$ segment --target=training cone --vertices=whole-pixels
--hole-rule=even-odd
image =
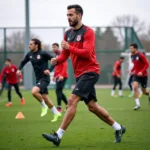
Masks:
[[[24,119],[25,118],[22,112],[18,112],[18,113],[15,118],[18,119]]]

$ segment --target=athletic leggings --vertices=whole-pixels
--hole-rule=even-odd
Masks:
[[[63,90],[65,83],[67,79],[68,78],[64,78],[64,80],[60,81],[59,82],[57,77],[56,82],[56,90],[57,102],[58,106],[61,106],[61,102],[63,99],[63,101],[67,106],[68,102],[67,99],[63,92]]]
[[[11,102],[11,90],[13,85],[14,87],[16,92],[21,99],[22,99],[22,95],[19,89],[18,83],[14,84],[12,84],[8,83],[8,101]]]
[[[114,83],[113,90],[115,90],[117,85],[119,84],[119,90],[122,90],[122,83],[121,78],[116,77],[118,76],[113,76],[114,78]]]
[[[129,86],[131,91],[132,91],[132,84],[133,76],[135,75],[130,75],[128,83]]]

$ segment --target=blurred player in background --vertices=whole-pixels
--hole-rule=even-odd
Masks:
[[[147,92],[146,89],[147,85],[148,75],[147,69],[149,68],[149,64],[148,60],[144,54],[138,51],[138,45],[135,43],[134,43],[130,45],[131,58],[134,65],[133,69],[131,71],[131,75],[132,73],[134,74],[133,79],[133,84],[132,82],[134,92],[134,96],[136,105],[134,108],[134,110],[140,109],[139,90],[138,92],[139,85],[141,85],[143,94],[147,95],[148,97],[148,101],[150,104],[150,92]]]
[[[61,103],[62,99],[65,104],[67,107],[68,102],[66,97],[64,93],[63,94],[63,89],[65,85],[66,81],[68,77],[68,65],[66,60],[65,62],[64,62],[61,64],[55,66],[54,75],[54,76],[53,80],[56,81],[56,89],[57,103],[58,107],[57,105],[57,110],[60,112],[62,112]],[[60,54],[61,52],[59,48],[59,44],[57,43],[53,43],[52,46],[53,51],[56,55],[56,59]]]
[[[80,100],[83,100],[87,106],[90,112],[91,111],[96,116],[112,127],[115,131],[115,142],[117,143],[121,142],[121,138],[123,133],[125,133],[125,128],[112,119],[112,118],[106,110],[97,103],[96,91],[94,86],[98,80],[99,79],[100,69],[99,65],[96,59],[95,46],[95,34],[93,30],[89,27],[82,24],[82,20],[83,10],[81,6],[79,5],[71,5],[67,7],[68,11],[67,13],[68,21],[69,23],[72,28],[65,32],[64,40],[62,41],[61,46],[63,50],[62,51],[62,52],[58,58],[53,58],[51,61],[52,65],[58,65],[66,61],[69,57],[70,55],[72,62],[76,79],[76,85],[71,94],[68,101],[68,107],[65,115],[59,129],[58,129],[56,133],[51,134],[47,134],[43,133],[42,136],[47,140],[51,142],[55,145],[57,146],[59,145],[64,134],[70,124],[74,118],[76,113],[77,106]],[[82,124],[80,120],[79,124]],[[79,138],[81,138],[80,135]],[[98,138],[100,137],[99,135]]]
[[[0,82],[0,86],[2,85],[1,83],[4,76],[6,76],[6,81],[8,85],[7,88],[8,86],[8,103],[6,105],[7,107],[12,106],[11,93],[12,86],[14,87],[16,92],[20,98],[21,100],[21,104],[24,105],[25,103],[25,101],[19,89],[18,80],[18,77],[16,73],[18,68],[17,67],[16,65],[12,64],[10,59],[8,57],[5,61],[5,65],[6,65],[3,69],[1,75]],[[22,76],[20,73],[19,78],[20,80],[19,81],[22,82]]]
[[[127,72],[129,73],[129,77],[128,84],[130,88],[131,93],[127,96],[129,97],[133,97],[134,95],[134,91],[132,87],[132,83],[134,75],[133,73],[130,73],[133,68],[134,64],[133,64],[131,59],[130,58],[129,62],[128,66],[129,64]],[[139,94],[139,99],[141,97],[143,93],[142,92],[140,87],[138,88]],[[131,57],[131,56],[130,55],[130,57]]]
[[[120,59],[115,62],[114,66],[114,70],[112,74],[114,80],[114,84],[113,88],[111,92],[111,96],[115,96],[115,94],[116,86],[119,85],[119,94],[117,95],[122,96],[122,85],[121,74],[122,76],[121,69],[121,65],[124,61],[124,57],[121,56]]]
[[[3,76],[3,78],[1,78],[1,74],[0,73],[1,83],[0,96],[1,96],[5,87],[7,83],[6,82],[6,75]]]
[[[48,91],[47,86],[48,86],[50,82],[50,78],[49,74],[50,74],[48,67],[48,61],[51,60],[52,56],[47,52],[42,50],[41,45],[41,41],[37,39],[32,39],[30,42],[29,46],[30,52],[28,52],[22,61],[17,72],[19,75],[21,72],[21,70],[27,62],[31,61],[31,63],[33,67],[35,73],[36,79],[36,86],[33,87],[32,91],[32,95],[41,103],[42,107],[41,117],[42,117],[47,114],[48,108],[49,107],[52,111],[54,115],[54,120],[53,118],[52,122],[58,121],[57,120],[61,115],[57,110],[50,99],[49,99],[48,95]]]

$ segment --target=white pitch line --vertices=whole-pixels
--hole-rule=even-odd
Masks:
[[[1,104],[3,102],[9,99],[6,97],[4,98],[1,100],[0,101]],[[26,92],[21,92],[24,94],[28,93],[30,91],[24,91]],[[19,95],[16,95],[13,97],[17,97]]]

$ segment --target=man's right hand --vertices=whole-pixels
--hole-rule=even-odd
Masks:
[[[16,74],[18,75],[18,76],[22,74],[21,70],[17,70]]]
[[[56,58],[52,58],[51,60],[51,64],[54,65],[58,64],[57,63],[57,59]]]

